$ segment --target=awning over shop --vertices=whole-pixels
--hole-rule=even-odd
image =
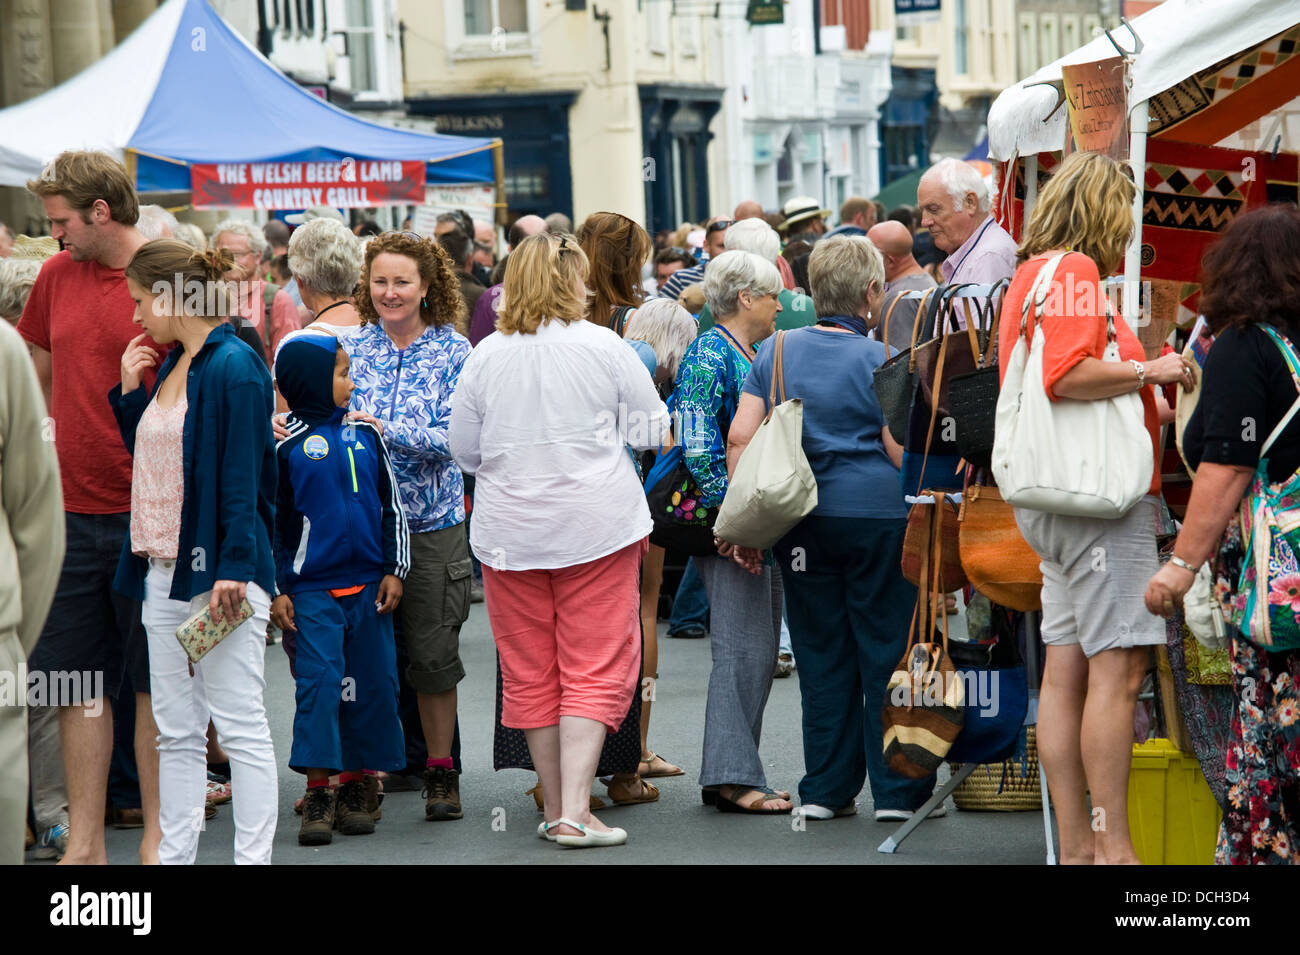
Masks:
[[[428,134],[387,127],[357,117],[309,93],[279,71],[202,0],[168,0],[129,37],[88,69],[44,94],[0,112],[0,185],[22,185],[59,152],[69,149],[101,149],[125,159],[141,192],[188,192],[196,181],[236,187],[238,178],[277,178],[254,201],[252,189],[218,191],[226,205],[297,208],[312,204],[349,206],[386,204],[400,190],[417,195],[413,175],[430,184],[500,183],[494,155],[500,140]],[[302,203],[305,191],[318,186],[323,192],[319,203]],[[330,202],[323,194],[333,183],[339,191]]]

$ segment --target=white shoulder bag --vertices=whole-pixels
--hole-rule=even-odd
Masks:
[[[815,508],[818,500],[816,481],[802,447],[802,403],[800,399],[786,399],[782,356],[785,331],[778,331],[774,343],[773,369],[768,413],[739,459],[718,513],[714,531],[715,537],[733,544],[765,550],[772,546]]]
[[[1015,506],[1052,513],[1108,519],[1120,518],[1149,491],[1154,463],[1151,440],[1145,428],[1142,403],[1137,391],[1099,400],[1049,399],[1044,386],[1043,367],[1044,334],[1041,329],[1044,305],[1063,252],[1044,264],[1023,304],[1019,339],[1010,359],[997,404],[992,464],[995,479],[1005,501]],[[1120,362],[1114,319],[1107,313],[1108,342],[1102,361]],[[1031,347],[1025,340],[1031,300],[1034,308],[1035,333]]]

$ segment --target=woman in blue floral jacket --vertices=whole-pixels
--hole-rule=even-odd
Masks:
[[[457,708],[457,685],[465,676],[458,650],[459,632],[470,607],[471,564],[466,535],[463,478],[449,451],[448,436],[452,396],[471,346],[452,326],[461,308],[461,294],[452,263],[439,246],[412,233],[390,233],[374,238],[367,246],[355,307],[368,324],[345,343],[355,384],[352,416],[375,425],[383,433],[411,533],[411,563],[406,595],[397,612],[410,660],[405,676],[416,693],[429,757],[424,775],[427,820],[461,819],[458,777],[451,756]]]

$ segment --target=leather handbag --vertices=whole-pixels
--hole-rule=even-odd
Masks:
[[[944,611],[939,562],[929,560],[929,553],[939,551],[942,545],[936,537],[923,553],[922,578],[929,581],[928,587],[920,590],[909,631],[909,643],[887,685],[882,715],[884,760],[891,770],[909,778],[927,778],[935,773],[962,729],[965,704],[964,687],[948,654],[947,615]],[[937,618],[942,618],[942,642],[934,642]],[[940,523],[933,522],[933,529],[936,533]]]
[[[995,285],[987,300],[985,313],[993,316],[988,328],[981,332],[986,335],[983,351],[978,357],[976,370],[962,374],[953,374],[949,384],[948,407],[955,423],[957,449],[962,457],[978,469],[990,467],[995,431],[996,409],[1000,386],[1000,377],[996,354],[998,332],[1001,313],[1001,302],[1007,283],[1005,279]]]
[[[959,522],[957,505],[944,491],[926,490],[910,509],[904,538],[901,565],[904,577],[915,586],[924,587],[927,583],[922,574],[925,552],[937,538],[939,549],[929,555],[931,560],[937,560],[940,565],[940,586],[945,593],[952,592],[968,584],[967,576],[962,567],[958,545]],[[937,534],[933,525],[936,520],[940,524]]]
[[[894,439],[901,444],[905,439],[915,382],[915,365],[912,352],[919,346],[918,338],[931,301],[937,301],[938,287],[925,291],[918,302],[910,347],[887,360],[873,373],[873,385],[887,425]],[[891,304],[884,320],[884,334],[888,332],[889,321],[894,309],[905,296],[899,294]]]
[[[802,446],[802,400],[786,398],[782,349],[787,331],[778,331],[774,343],[773,367],[767,414],[737,463],[714,526],[714,535],[729,543],[766,550],[787,533],[816,507],[818,498],[816,481]]]
[[[1018,528],[1012,506],[1005,502],[996,487],[971,483],[965,490],[959,515],[958,547],[961,564],[971,585],[995,604],[1024,612],[1041,610],[1041,594],[1042,580],[1039,557],[1025,541]]]
[[[955,336],[955,341],[949,341],[942,374],[938,373],[938,350],[921,350],[917,357],[917,376],[925,411],[937,405],[937,415],[941,420],[951,416],[950,385],[953,376],[973,372],[980,367],[981,351],[978,340],[979,330],[988,323],[982,321],[983,311],[979,300],[960,296],[961,289],[970,287],[970,283],[944,286],[933,326],[933,335],[941,344],[951,336]],[[958,327],[958,314],[965,318],[965,331]]]
[[[1034,324],[1041,331],[1043,311],[1054,274],[1065,253],[1050,258],[1040,270],[1023,306],[1019,339],[1011,355],[998,402],[992,463],[994,478],[1005,500],[1014,505],[1052,513],[1113,520],[1127,513],[1149,490],[1155,460],[1151,439],[1145,427],[1143,405],[1136,391],[1098,400],[1049,399],[1044,386],[1043,368],[1044,334],[1033,335],[1032,348],[1026,340],[1031,302],[1034,309]],[[1102,361],[1120,362],[1114,318],[1107,310],[1107,344]]]

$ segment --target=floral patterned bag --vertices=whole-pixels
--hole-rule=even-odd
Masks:
[[[1274,651],[1300,648],[1300,471],[1278,485],[1268,483],[1267,456],[1270,448],[1300,410],[1300,396],[1264,443],[1250,490],[1240,505],[1235,545],[1240,549],[1240,571],[1234,596],[1225,605],[1225,615],[1255,645]],[[1291,343],[1272,327],[1260,325],[1280,349],[1300,394],[1300,359]],[[1224,539],[1224,546],[1233,544],[1231,523]],[[1221,601],[1230,594],[1221,593]]]

